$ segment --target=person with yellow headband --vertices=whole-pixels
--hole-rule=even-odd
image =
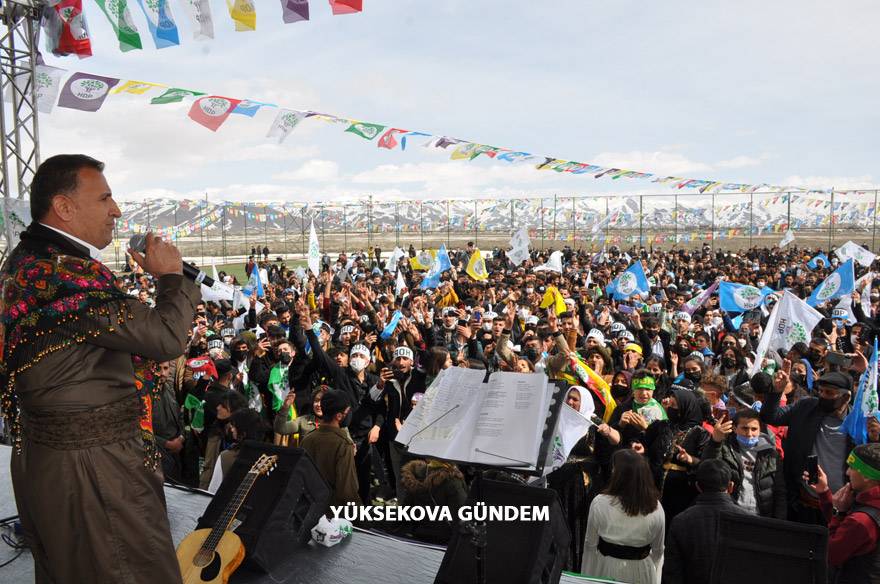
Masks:
[[[880,581],[880,502],[880,444],[873,443],[856,446],[846,460],[849,482],[832,495],[826,474],[820,467],[815,489],[819,496],[821,509],[828,522],[829,535],[828,548],[828,563],[836,572],[835,582],[839,584],[860,583],[871,583]],[[809,473],[804,473],[805,481]]]

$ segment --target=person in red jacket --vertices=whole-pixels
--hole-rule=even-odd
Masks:
[[[858,445],[847,458],[847,474],[849,482],[832,495],[824,471],[819,469],[819,481],[814,487],[819,495],[820,507],[828,522],[829,535],[828,548],[828,563],[837,573],[837,584],[880,582],[880,503],[880,443]]]

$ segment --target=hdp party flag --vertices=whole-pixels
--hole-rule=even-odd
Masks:
[[[243,31],[254,31],[256,28],[256,11],[253,0],[226,0],[227,6],[231,17],[235,23],[235,30],[240,32]]]
[[[878,341],[875,336],[873,352],[867,370],[862,375],[852,409],[844,420],[842,429],[848,433],[857,445],[867,443],[867,419],[876,415],[880,407],[878,407]]]
[[[391,128],[384,133],[379,139],[377,145],[379,148],[394,149],[398,144],[398,140],[396,139],[395,134],[405,134],[409,131],[395,128]]]
[[[333,15],[353,14],[352,13],[362,12],[363,7],[363,0],[329,0]]]
[[[280,145],[286,138],[295,128],[306,115],[302,112],[281,108],[267,134],[267,137],[277,137]]]
[[[182,0],[189,16],[193,30],[193,40],[199,40],[214,39],[213,19],[209,0]]]
[[[274,104],[245,99],[243,100],[233,109],[232,114],[244,115],[253,118],[262,106],[268,106],[275,107]]]
[[[842,246],[835,250],[835,255],[842,261],[852,258],[861,265],[865,267],[870,267],[873,263],[877,256],[852,241],[848,241]]]
[[[226,120],[232,111],[238,104],[240,100],[216,96],[208,96],[197,99],[193,104],[188,114],[190,118],[212,131],[216,131]]]
[[[166,87],[160,84],[130,80],[129,80],[114,89],[111,93],[115,94],[122,93],[128,93],[137,95],[141,95],[154,88]]]
[[[133,21],[128,7],[127,0],[95,0],[98,5],[107,17],[117,36],[120,50],[126,52],[135,49],[142,49],[142,43],[137,28]]]
[[[314,219],[312,219],[310,230],[308,261],[308,266],[309,268],[315,276],[320,276],[321,266],[321,260],[318,237],[317,236],[314,225]]]
[[[40,113],[51,113],[61,88],[61,81],[66,70],[44,65],[37,65],[35,70],[34,89],[37,104],[37,108]]]
[[[773,293],[773,290],[766,286],[761,289],[749,285],[727,282],[721,282],[718,288],[719,294],[719,305],[722,310],[732,313],[746,312],[760,307],[768,295]]]
[[[488,279],[488,272],[486,268],[485,262],[479,250],[476,248],[467,265],[466,272],[469,276],[476,280],[480,281]]]
[[[434,256],[427,250],[422,250],[419,254],[409,259],[410,266],[412,270],[429,270],[434,260]]]
[[[369,140],[375,139],[385,128],[385,126],[363,122],[353,122],[346,130],[346,132],[350,132]]]
[[[720,280],[716,280],[713,284],[701,293],[690,300],[682,307],[682,311],[686,312],[689,314],[693,315],[694,311],[701,307],[718,288]]]
[[[775,350],[785,354],[795,343],[808,343],[813,330],[824,316],[802,300],[790,292],[786,290],[773,308],[757,348],[754,362],[749,375],[753,375],[761,369],[764,358],[768,351]]]
[[[172,14],[170,5],[168,0],[138,0],[139,3],[146,17],[149,29],[157,49],[180,45],[179,40],[178,30]]]
[[[822,268],[826,268],[830,266],[830,262],[826,254],[822,253],[819,253],[809,261],[806,265],[810,270],[814,270]]]
[[[194,91],[178,88],[170,88],[161,95],[152,99],[150,103],[153,105],[176,103],[180,102],[187,97],[195,97],[205,95],[201,92]]]
[[[291,23],[309,20],[309,5],[308,0],[281,0],[281,3],[283,15],[283,21],[286,23]]]
[[[567,307],[561,294],[555,286],[551,285],[546,288],[540,307],[540,308],[545,309],[553,306],[554,312],[557,316],[567,310]]]
[[[854,263],[853,259],[848,259],[824,280],[813,292],[807,302],[811,307],[821,303],[851,294],[855,288],[854,269]]]
[[[76,72],[72,75],[62,89],[58,103],[59,107],[95,112],[101,107],[108,93],[119,81],[118,79]]]
[[[420,284],[421,289],[435,288],[439,287],[441,274],[452,267],[451,262],[444,244],[441,245],[428,272]]]
[[[606,287],[606,293],[613,296],[615,300],[624,300],[636,294],[647,295],[651,289],[641,263],[637,260]]]
[[[50,51],[57,56],[75,54],[80,58],[92,56],[89,32],[85,16],[82,10],[82,0],[61,0],[54,5],[44,9],[41,23],[47,38],[47,45]]]

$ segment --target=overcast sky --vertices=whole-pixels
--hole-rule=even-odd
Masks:
[[[333,17],[325,0],[311,0],[312,21],[283,25],[279,0],[257,0],[257,31],[236,33],[223,1],[212,0],[216,39],[193,42],[189,22],[178,0],[171,3],[182,38],[182,46],[155,50],[138,3],[129,1],[146,49],[122,54],[107,20],[92,0],[84,1],[95,56],[88,59],[45,57],[46,63],[66,69],[163,84],[326,113],[561,158],[661,174],[733,182],[801,185],[816,188],[866,188],[880,184],[878,129],[880,3],[863,0],[834,3],[812,0],[665,2],[557,0],[548,3],[511,0],[366,0],[364,13]],[[79,150],[108,162],[106,173],[118,199],[203,197],[206,191],[212,200],[335,200],[370,195],[378,198],[669,193],[664,187],[645,181],[621,181],[537,171],[533,167],[492,161],[450,161],[448,151],[421,148],[411,141],[406,151],[381,149],[337,126],[306,120],[281,146],[264,137],[275,116],[274,108],[263,108],[254,119],[234,115],[214,134],[185,117],[190,104],[151,106],[147,96],[111,95],[97,114],[57,108],[40,119],[42,157]]]

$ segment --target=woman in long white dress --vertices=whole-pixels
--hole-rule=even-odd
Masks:
[[[665,518],[650,468],[644,457],[629,448],[616,451],[612,458],[612,474],[608,485],[604,491],[594,499],[590,507],[581,568],[583,575],[614,580],[631,584],[660,584],[664,549]]]

